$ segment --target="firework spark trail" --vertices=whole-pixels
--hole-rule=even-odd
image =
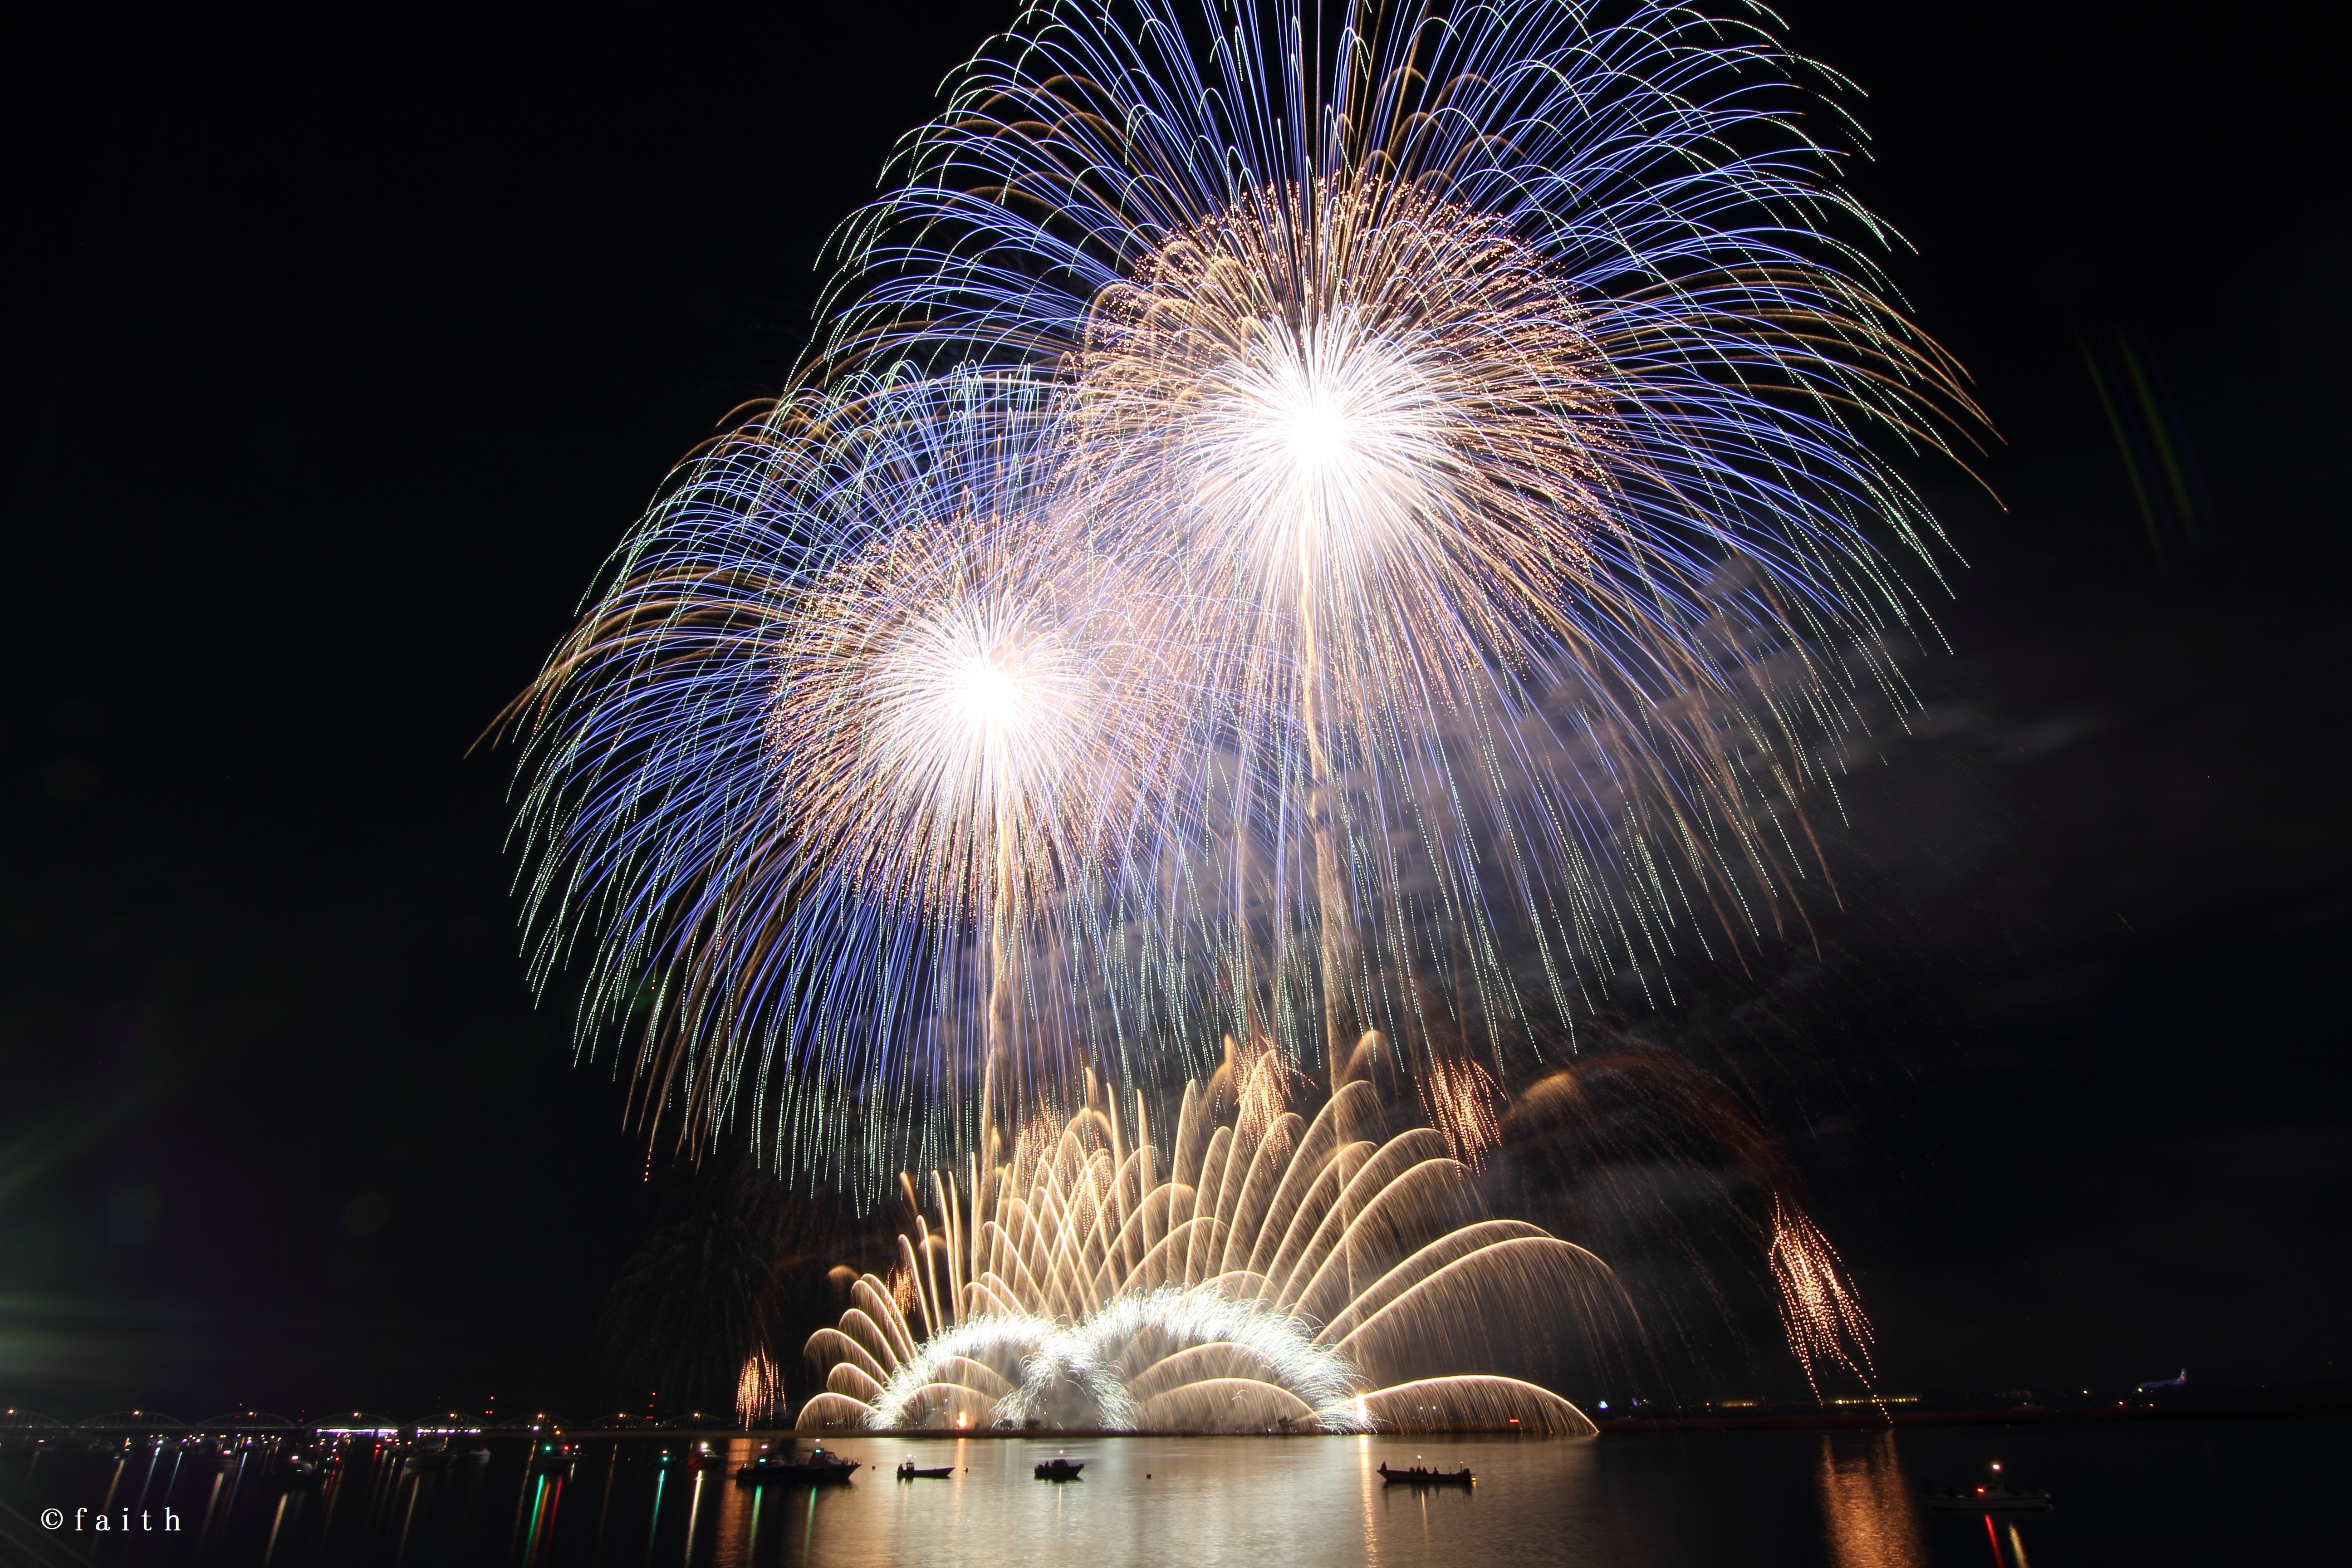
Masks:
[[[1909,702],[1883,644],[1934,629],[1873,531],[1933,574],[1934,520],[1861,438],[1867,425],[1939,451],[1951,421],[1976,417],[1953,364],[1885,299],[1868,253],[1885,235],[1836,184],[1837,153],[1792,128],[1798,64],[1756,28],[1654,5],[1611,25],[1545,0],[1438,13],[1342,7],[1328,37],[1297,7],[1142,3],[1128,25],[1084,2],[1034,5],[954,82],[950,108],[901,154],[901,184],[850,228],[833,355],[842,364],[876,353],[1019,362],[1056,380],[1057,432],[1087,499],[1072,515],[1086,547],[1148,558],[1186,615],[1177,657],[1206,704],[1185,771],[1202,841],[1162,844],[1195,866],[1155,879],[1190,901],[1150,910],[1180,948],[1233,955],[1194,1013],[1212,1026],[1274,1034],[1334,1078],[1362,1028],[1431,1054],[1413,1001],[1417,976],[1459,972],[1449,1004],[1501,1054],[1530,989],[1564,1022],[1591,1008],[1593,980],[1628,970],[1649,987],[1701,911],[1738,942],[1802,913],[1798,887],[1821,876],[1801,792],[1824,783],[1876,696]]]
[[[800,1426],[985,1427],[1001,1424],[1152,1430],[1359,1429],[1516,1422],[1522,1430],[1591,1436],[1592,1424],[1557,1394],[1498,1372],[1444,1373],[1465,1360],[1491,1367],[1528,1352],[1534,1323],[1607,1335],[1626,1308],[1612,1274],[1591,1254],[1525,1224],[1484,1218],[1464,1167],[1426,1128],[1380,1143],[1366,1136],[1380,1116],[1369,1085],[1349,1084],[1309,1122],[1278,1107],[1279,1081],[1244,1064],[1226,1079],[1232,1120],[1216,1116],[1217,1086],[1188,1085],[1171,1156],[1144,1139],[1139,1101],[1132,1143],[1112,1097],[1093,1101],[1047,1140],[1018,1139],[1003,1165],[971,1168],[969,1187],[934,1177],[939,1230],[920,1216],[900,1256],[925,1259],[919,1285],[911,1264],[852,1285],[853,1305],[808,1344],[828,1383],[800,1412]]]
[[[761,1348],[755,1347],[747,1358],[739,1377],[736,1397],[736,1411],[740,1424],[746,1431],[767,1423],[784,1398],[784,1384],[781,1372]]]
[[[1432,1125],[1441,1133],[1454,1157],[1475,1171],[1482,1169],[1486,1156],[1500,1142],[1501,1126],[1496,1109],[1501,1095],[1492,1078],[1476,1062],[1440,1058],[1426,1070],[1420,1082],[1423,1102]]]
[[[1775,1196],[1772,1207],[1772,1229],[1768,1256],[1778,1291],[1784,1332],[1818,1402],[1822,1396],[1815,1368],[1823,1363],[1843,1366],[1874,1399],[1876,1394],[1871,1352],[1874,1338],[1856,1291],[1845,1276],[1843,1259],[1812,1220]]]

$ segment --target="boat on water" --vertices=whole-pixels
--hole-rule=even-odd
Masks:
[[[291,1489],[322,1485],[326,1478],[326,1468],[317,1459],[304,1453],[289,1453],[280,1456],[272,1463],[268,1473],[268,1479],[278,1485]]]
[[[2054,1507],[2046,1488],[2032,1491],[2011,1491],[2000,1464],[1993,1463],[1989,1481],[1972,1486],[1938,1488],[1933,1481],[1924,1482],[1920,1496],[1923,1506],[1934,1511],[1985,1513],[1997,1512],[2048,1511]]]
[[[816,1486],[846,1484],[860,1464],[826,1452],[820,1445],[803,1461],[780,1453],[765,1453],[736,1469],[736,1481],[753,1484],[771,1483]]]
[[[924,1479],[946,1479],[953,1474],[954,1467],[919,1468],[909,1459],[901,1463],[897,1468],[896,1475],[898,1479],[904,1481]]]
[[[1080,1471],[1084,1468],[1085,1461],[1074,1462],[1058,1456],[1054,1459],[1037,1464],[1034,1468],[1035,1478],[1042,1480],[1068,1481],[1081,1479]]]
[[[1377,1468],[1386,1486],[1402,1485],[1413,1487],[1455,1487],[1469,1488],[1475,1486],[1475,1476],[1466,1464],[1454,1472],[1416,1466],[1407,1468],[1392,1469],[1384,1463]]]

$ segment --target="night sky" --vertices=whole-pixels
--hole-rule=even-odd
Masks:
[[[626,1127],[609,1058],[575,1068],[563,999],[537,1008],[523,982],[504,842],[512,754],[468,749],[541,658],[669,465],[740,403],[774,392],[805,342],[819,248],[950,68],[1010,10],[777,7],[755,17],[442,21],[384,7],[266,21],[186,11],[142,28],[104,11],[9,49],[5,615],[0,629],[0,1396],[70,1417],[134,1403],[197,1416],[238,1402],[291,1411],[643,1407],[593,1331],[607,1287],[687,1180]],[[2116,1386],[2190,1367],[2200,1383],[2333,1381],[2346,1360],[2352,1173],[2342,961],[2347,925],[2347,274],[2342,135],[2316,17],[2209,12],[2192,26],[2137,5],[1838,5],[1792,4],[1793,43],[1856,79],[1874,154],[1857,186],[1914,244],[1889,268],[1919,320],[1968,365],[2000,437],[1967,476],[1917,465],[1962,560],[1943,619],[1954,648],[1912,668],[1929,713],[1846,794],[1853,827],[1832,836],[1845,909],[1750,974],[1692,974],[1683,1009],[1619,1020],[1650,1040],[1687,1040],[1759,1108],[1865,1291],[1889,1389]],[[1685,1397],[1790,1391],[1794,1373],[1766,1351],[1680,1372]]]

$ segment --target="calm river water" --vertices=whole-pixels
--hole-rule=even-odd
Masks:
[[[822,1568],[1182,1565],[1641,1564],[2010,1565],[2306,1561],[2333,1556],[2352,1422],[2316,1418],[2042,1427],[1917,1429],[1875,1435],[1774,1433],[1605,1437],[1583,1443],[1501,1439],[1134,1438],[1067,1441],[842,1439],[840,1448],[866,1466],[845,1489],[735,1485],[728,1471],[684,1469],[682,1440],[588,1441],[569,1476],[558,1481],[528,1469],[521,1444],[495,1442],[487,1466],[421,1472],[359,1457],[320,1489],[289,1491],[263,1482],[259,1468],[136,1452],[122,1460],[74,1442],[0,1442],[0,1560],[101,1563],[627,1565],[811,1564]],[[2050,1487],[2057,1510],[2015,1522],[1925,1516],[1913,1499],[1921,1478],[1971,1479],[1997,1458],[2021,1487]],[[1375,1466],[1414,1461],[1475,1468],[1475,1491],[1383,1488]],[[74,1531],[76,1510],[131,1510],[131,1533]],[[1031,1467],[1062,1450],[1087,1466],[1076,1483],[1036,1482]],[[904,1457],[957,1468],[951,1479],[898,1483],[889,1471]],[[140,1531],[166,1508],[181,1521],[178,1532]],[[47,1509],[60,1510],[62,1528],[40,1528]],[[757,1446],[734,1438],[734,1458]]]

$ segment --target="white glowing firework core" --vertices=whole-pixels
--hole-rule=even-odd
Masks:
[[[908,627],[885,662],[886,672],[876,691],[878,721],[871,731],[885,774],[896,773],[898,789],[916,791],[940,804],[991,796],[1002,790],[1041,781],[1051,773],[1074,695],[1072,676],[1051,638],[1035,632],[1022,616],[1000,606],[966,603]]]
[[[1348,420],[1322,396],[1310,389],[1303,405],[1289,412],[1288,432],[1295,462],[1303,474],[1318,474],[1335,468],[1351,453],[1350,434]]]
[[[1335,552],[1334,565],[1350,555],[1389,550],[1442,496],[1447,413],[1429,393],[1427,381],[1400,346],[1362,331],[1345,314],[1298,333],[1269,330],[1230,363],[1192,446],[1191,461],[1202,499],[1217,515],[1238,521],[1279,563],[1275,575],[1286,575],[1290,558],[1312,571],[1318,552]]]
[[[970,664],[951,679],[951,689],[976,737],[984,741],[997,738],[1007,727],[1019,721],[1027,695],[1019,679],[985,657]]]

